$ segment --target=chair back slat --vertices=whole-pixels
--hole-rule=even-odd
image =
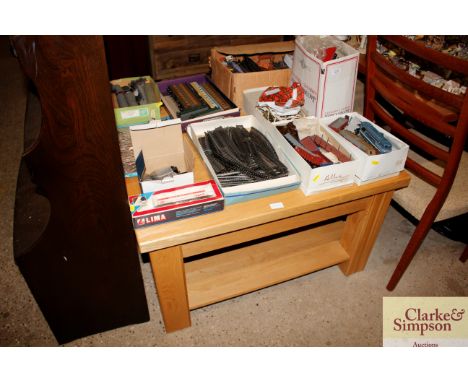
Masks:
[[[384,39],[423,59],[431,62],[441,67],[446,68],[464,75],[468,75],[468,62],[465,60],[440,52],[434,49],[426,47],[422,42],[413,41],[403,36],[380,36]]]
[[[440,114],[432,108],[416,97],[408,90],[396,84],[390,79],[381,74],[381,72],[376,72],[375,77],[370,79],[376,90],[380,94],[388,101],[404,113],[443,134],[450,136],[454,136],[456,130],[455,127],[441,120]]]
[[[366,93],[366,107],[365,116],[374,121],[376,116],[404,141],[408,143],[413,150],[426,153],[430,160],[439,159],[445,163],[442,176],[436,174],[410,158],[407,159],[406,167],[427,182],[438,188],[438,197],[443,196],[444,201],[454,179],[468,134],[468,98],[465,94],[461,99],[458,95],[454,104],[459,111],[456,121],[450,124],[444,121],[443,115],[418,97],[418,92],[433,96],[440,101],[448,101],[453,100],[453,94],[442,95],[443,90],[434,87],[434,91],[419,82],[409,79],[409,74],[398,68],[391,68],[392,63],[379,54],[376,50],[377,35],[368,37]],[[407,51],[439,65],[463,73],[468,73],[468,62],[436,51],[402,36],[378,36],[391,42]],[[444,150],[429,138],[424,139],[425,131],[421,131],[416,127],[417,134],[412,132],[414,127],[402,122],[407,116],[417,121],[427,128],[435,130],[452,141],[448,150]],[[388,104],[393,105],[389,109]]]
[[[413,88],[426,96],[437,100],[454,108],[459,111],[461,109],[463,102],[463,96],[454,94],[441,89],[423,81],[416,77],[411,75],[406,71],[395,66],[380,54],[376,52],[372,53],[372,58],[376,64],[384,71],[408,86]]]
[[[410,158],[407,158],[406,167],[411,171],[416,174],[426,182],[437,188],[440,184],[442,180],[441,177],[414,160]]]
[[[375,101],[371,101],[375,112],[390,128],[392,132],[399,136],[400,138],[412,147],[417,147],[432,156],[445,162],[447,162],[449,156],[449,152],[441,149],[441,148],[432,144],[420,136],[413,133],[408,129],[404,127],[397,122]]]

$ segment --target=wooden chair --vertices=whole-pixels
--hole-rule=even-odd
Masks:
[[[387,290],[393,290],[408,267],[442,208],[453,185],[462,156],[468,154],[464,151],[468,130],[468,96],[453,94],[427,83],[392,64],[389,60],[376,51],[377,36],[369,36],[367,50],[367,67],[365,109],[365,116],[371,120],[378,118],[383,125],[387,125],[392,132],[410,145],[410,150],[418,153],[407,157],[406,168],[413,174],[435,188],[435,193],[428,203],[404,252],[387,286]],[[385,40],[401,48],[406,52],[439,66],[464,75],[468,75],[468,62],[426,47],[421,43],[402,36],[379,36],[379,40]],[[414,158],[425,158],[426,163],[443,163],[443,170],[438,174]],[[435,132],[448,139],[449,147],[445,148],[427,136]],[[466,248],[460,260],[466,260],[468,250]],[[462,169],[466,173],[468,169]],[[411,124],[405,123],[409,120]]]

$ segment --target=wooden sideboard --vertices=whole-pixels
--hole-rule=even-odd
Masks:
[[[102,36],[15,36],[12,40],[23,71],[31,82],[37,96],[30,96],[25,126],[25,145],[17,184],[14,225],[14,256],[18,266],[58,342],[63,343],[99,332],[150,320],[133,229],[130,218],[110,92]]]

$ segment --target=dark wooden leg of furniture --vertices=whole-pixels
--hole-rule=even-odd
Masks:
[[[468,244],[467,247],[466,245],[463,253],[460,258],[460,261],[464,263],[468,258]]]
[[[426,236],[431,227],[431,223],[422,224],[422,220],[418,225],[409,242],[404,252],[387,285],[387,290],[393,291],[408,267]]]
[[[399,262],[392,275],[390,280],[387,285],[388,291],[393,291],[414,257],[428,233],[445,200],[446,194],[444,196],[444,190],[439,189],[431,202],[425,211],[421,219],[409,241],[405,250],[401,257]]]

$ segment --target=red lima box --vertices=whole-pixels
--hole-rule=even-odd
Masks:
[[[133,224],[135,228],[141,228],[205,214],[213,212],[224,210],[224,198],[214,180],[209,181],[201,182],[159,191],[146,193],[130,197],[129,200]]]

